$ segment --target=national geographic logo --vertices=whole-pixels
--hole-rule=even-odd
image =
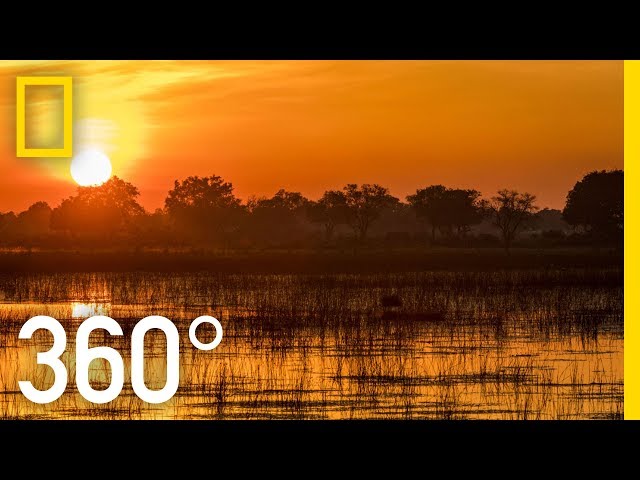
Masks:
[[[72,77],[66,76],[60,76],[56,77],[48,76],[37,77],[17,76],[16,107],[16,157],[38,157],[42,158],[51,157],[61,157],[68,158],[72,156]],[[63,144],[61,148],[27,148],[26,143],[26,107],[25,96],[27,86],[63,86]]]

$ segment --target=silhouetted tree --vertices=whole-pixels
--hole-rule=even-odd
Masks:
[[[390,208],[399,203],[399,200],[389,194],[388,189],[377,184],[364,184],[360,187],[356,184],[348,184],[343,188],[347,209],[347,218],[356,235],[357,241],[362,242],[365,240],[367,232],[370,226],[381,214],[384,209]]]
[[[298,192],[291,192],[281,189],[272,198],[250,198],[246,205],[250,213],[249,218],[251,235],[255,238],[270,244],[290,244],[300,239],[303,233],[303,225],[308,214],[309,200]]]
[[[570,225],[582,227],[586,231],[591,233],[596,240],[604,240],[616,238],[622,233],[624,220],[624,178],[622,170],[604,171],[590,172],[576,183],[567,196],[567,201],[563,213],[563,217]]]
[[[14,212],[11,211],[6,213],[0,213],[0,243],[10,243],[14,241],[17,235],[17,217]]]
[[[238,227],[243,210],[238,199],[233,195],[233,185],[216,175],[207,177],[191,176],[181,182],[175,181],[174,188],[170,190],[165,201],[165,208],[168,215],[179,235],[191,239],[207,241],[225,240],[229,234]]]
[[[436,230],[444,224],[445,219],[444,214],[443,199],[446,191],[446,187],[442,185],[433,185],[416,191],[416,194],[407,196],[407,201],[416,212],[416,216],[425,220],[431,228],[431,242],[435,241]]]
[[[33,241],[40,241],[50,234],[51,230],[51,207],[45,202],[36,202],[23,212],[18,215],[15,227],[17,235],[21,242],[27,244],[31,245]]]
[[[569,230],[570,226],[564,219],[561,210],[545,208],[535,213],[531,223],[533,228],[545,232],[557,232],[561,235],[565,233]]]
[[[459,237],[463,235],[468,231],[470,226],[479,223],[482,219],[482,211],[480,201],[480,193],[475,190],[450,189],[442,185],[433,185],[416,191],[416,194],[407,196],[407,200],[415,211],[417,217],[425,219],[431,228],[431,242],[435,241],[436,229],[450,232],[455,228]]]
[[[508,254],[514,239],[519,231],[524,228],[538,208],[534,204],[536,197],[528,193],[520,193],[514,190],[502,189],[488,202],[482,204],[500,232],[505,250]]]
[[[22,237],[28,239],[36,237],[42,237],[46,235],[50,232],[50,225],[52,210],[46,202],[40,201],[30,206],[27,210],[20,213],[17,218],[18,225],[17,226]]]
[[[390,208],[384,209],[379,217],[371,226],[368,233],[369,237],[377,237],[384,240],[384,244],[388,246],[399,245],[406,245],[412,242],[415,236],[422,238],[423,234],[422,222],[417,219],[414,210],[410,205],[399,201]]]
[[[145,213],[143,208],[138,204],[137,199],[139,192],[135,186],[114,176],[101,186],[87,187],[78,187],[77,194],[64,200],[51,214],[51,226],[53,230],[67,231],[75,235],[82,234],[103,235],[112,236],[116,234],[129,233],[135,228],[136,220]]]
[[[322,224],[324,228],[325,240],[329,242],[332,238],[336,225],[348,223],[348,211],[346,197],[342,191],[333,191],[326,191],[320,199],[316,202],[310,202],[308,209],[309,217],[312,222]]]
[[[173,231],[171,222],[167,213],[164,209],[157,208],[153,213],[142,216],[139,220],[137,227],[137,244],[141,246],[146,245],[167,246],[175,246],[180,243],[176,237],[175,232]]]
[[[568,223],[591,233],[595,240],[620,239],[623,231],[623,171],[593,171],[578,182],[568,194],[564,212],[546,209],[539,212],[533,195],[503,189],[489,201],[481,200],[479,191],[471,189],[452,189],[438,184],[419,189],[402,203],[379,184],[348,184],[341,191],[329,190],[317,201],[311,202],[299,192],[280,190],[270,198],[250,198],[245,206],[234,196],[232,184],[217,176],[203,177],[191,176],[182,181],[176,181],[166,197],[164,207],[148,215],[138,201],[139,191],[134,185],[115,177],[98,187],[78,187],[77,194],[65,199],[53,210],[44,202],[37,202],[21,213],[0,213],[0,244],[25,246],[46,241],[53,246],[117,244],[114,240],[119,236],[137,248],[147,245],[161,245],[167,248],[181,246],[188,242],[223,242],[243,249],[257,242],[267,246],[313,246],[309,241],[316,232],[309,222],[322,225],[326,242],[331,241],[337,226],[344,224],[352,227],[356,241],[362,243],[370,236],[382,239],[384,246],[407,245],[424,236],[422,221],[426,220],[431,230],[431,241],[435,239],[437,230],[442,235],[463,239],[473,225],[480,223],[475,238],[487,245],[496,245],[498,230],[507,253],[515,238],[525,227],[534,230],[530,240],[539,239],[545,245],[585,241],[575,236],[567,237]],[[466,245],[470,242],[452,242],[448,245]]]
[[[471,226],[480,223],[483,217],[482,203],[480,198],[481,194],[477,190],[467,189],[449,189],[446,193],[446,200],[445,204],[451,224],[457,229],[457,234],[460,238],[467,234]]]
[[[254,210],[257,208],[268,208],[290,212],[299,212],[308,205],[309,200],[300,193],[298,192],[289,192],[281,188],[272,198],[255,198],[251,200],[251,209]]]

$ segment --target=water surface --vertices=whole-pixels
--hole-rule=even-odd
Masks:
[[[331,419],[369,418],[500,419],[588,419],[621,418],[623,410],[623,336],[621,271],[603,270],[537,270],[475,273],[433,272],[410,274],[324,275],[218,275],[207,273],[173,274],[130,273],[0,276],[0,417],[6,418]],[[175,322],[182,336],[179,392],[165,404],[149,405],[136,398],[129,383],[130,330],[141,318],[159,313]],[[91,315],[109,315],[122,325],[125,337],[116,338],[99,329],[91,335],[92,346],[107,345],[118,349],[125,361],[125,386],[119,398],[106,405],[91,405],[75,389],[74,335],[79,324]],[[36,405],[27,400],[18,389],[17,380],[30,380],[42,390],[53,383],[50,368],[35,365],[36,352],[50,349],[50,335],[40,330],[32,340],[17,340],[20,326],[34,315],[50,315],[64,324],[69,342],[63,360],[70,374],[66,394],[50,405]],[[203,313],[218,317],[226,332],[220,347],[210,352],[197,351],[188,341],[188,323]],[[146,380],[148,388],[162,388],[165,379],[164,336],[155,330],[147,335],[145,346]],[[94,360],[89,371],[93,388],[106,388],[111,377],[108,363]],[[398,307],[384,308],[380,299],[392,294],[401,300]],[[197,332],[202,342],[211,340],[214,333],[203,327]]]

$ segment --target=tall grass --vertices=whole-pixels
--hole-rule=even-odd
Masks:
[[[291,275],[184,273],[113,273],[0,275],[0,416],[10,418],[583,418],[620,418],[623,410],[623,349],[622,272],[619,268],[548,269],[481,272],[451,272]],[[104,406],[87,404],[74,389],[73,337],[78,324],[94,309],[117,319],[126,333],[122,339],[94,332],[92,342],[116,347],[124,357],[128,379],[131,328],[145,315],[158,314],[173,319],[181,334],[181,385],[175,397],[165,405],[147,406],[134,395],[128,382],[119,398]],[[17,379],[28,379],[44,388],[53,381],[50,368],[35,366],[35,352],[47,350],[50,340],[45,332],[38,332],[32,341],[17,341],[17,331],[28,317],[47,313],[62,322],[68,333],[68,352],[62,357],[70,372],[68,392],[48,407],[31,404],[17,391]],[[187,340],[188,323],[201,314],[211,314],[220,319],[226,332],[222,344],[213,352],[197,352]],[[150,331],[145,341],[147,386],[160,389],[165,379],[164,336]],[[94,361],[90,375],[95,388],[105,388],[110,378],[108,366]],[[197,332],[202,342],[212,338],[213,333],[203,328]],[[398,297],[389,307],[381,299],[388,296]]]

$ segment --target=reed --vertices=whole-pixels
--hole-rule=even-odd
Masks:
[[[519,418],[524,419],[621,418],[623,410],[623,302],[622,271],[619,267],[559,268],[332,274],[243,274],[200,272],[25,273],[0,276],[0,417],[5,418],[457,418]],[[90,405],[74,389],[73,336],[81,320],[98,313],[111,316],[121,324],[125,337],[112,337],[100,331],[93,333],[91,343],[117,347],[125,361],[125,379],[129,379],[131,330],[137,321],[150,314],[164,315],[174,321],[181,334],[181,382],[177,395],[165,405],[149,406],[138,400],[127,381],[121,395],[108,405]],[[35,352],[47,350],[52,342],[45,332],[37,332],[31,341],[17,341],[17,333],[26,319],[39,314],[51,315],[63,324],[68,333],[68,349],[62,358],[70,373],[68,390],[57,402],[43,407],[27,402],[17,388],[17,380],[27,379],[43,389],[52,383],[51,369],[35,365]],[[216,315],[226,330],[222,344],[213,352],[198,352],[188,342],[187,329],[192,320],[202,314]],[[165,382],[164,335],[151,331],[145,339],[145,369],[148,388],[160,388]],[[90,373],[94,388],[104,388],[110,380],[109,365],[93,362]],[[213,332],[204,327],[197,332],[202,342],[212,340]]]

